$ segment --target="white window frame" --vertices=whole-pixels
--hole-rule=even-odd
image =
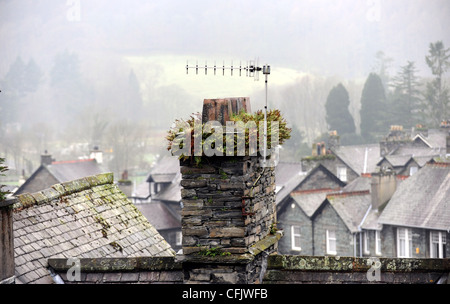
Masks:
[[[398,227],[397,230],[397,257],[404,258],[408,258],[412,257],[412,232],[410,228],[404,228]],[[404,242],[404,250],[401,250],[402,242],[401,244],[402,239]],[[402,251],[404,251],[404,254],[401,254]],[[401,234],[403,234],[402,238]]]
[[[370,254],[369,243],[369,233],[368,231],[364,231],[363,233],[364,247],[364,254]]]
[[[327,228],[326,233],[326,250],[327,254],[334,255],[336,255],[337,254],[336,250],[337,244],[336,231],[334,230],[328,230]],[[333,241],[334,243],[334,248],[331,248],[331,242],[329,241]],[[330,235],[331,233],[335,235],[334,236]]]
[[[376,255],[380,255],[382,254],[381,251],[381,237],[380,232],[379,230],[375,230],[375,251]]]
[[[411,166],[409,172],[410,170],[409,175],[411,176],[418,171],[418,167],[416,166]]]
[[[347,182],[347,167],[343,166],[337,166],[337,176],[341,181],[346,182]]]
[[[444,247],[443,245],[447,243],[446,241],[446,237],[445,232],[437,231],[430,231],[430,258],[444,258]],[[438,244],[438,252],[435,252],[433,244]],[[437,234],[438,238],[437,242],[433,241],[433,235],[434,235]]]
[[[175,236],[175,245],[180,246],[182,245],[182,232],[180,231],[176,231]]]
[[[301,247],[299,243],[298,245],[295,240],[296,240],[297,237],[300,244],[301,236],[301,227],[297,225],[291,225],[291,249],[297,251],[301,251]],[[295,231],[297,229],[299,230],[297,234]]]

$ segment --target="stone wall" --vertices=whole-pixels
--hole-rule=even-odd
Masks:
[[[154,283],[175,284],[179,284],[183,283],[183,278],[182,265],[173,257],[134,257],[130,258],[112,258],[80,259],[77,265],[71,260],[60,258],[49,259],[48,264],[51,270],[59,276],[65,284],[128,284],[139,283],[150,284]]]
[[[275,177],[273,168],[263,168],[259,165],[257,157],[215,157],[211,158],[204,158],[200,166],[192,165],[188,162],[181,162],[182,186],[181,194],[183,207],[182,214],[183,253],[187,255],[218,248],[224,252],[232,254],[243,254],[248,252],[248,248],[269,234],[276,222],[275,195]]]
[[[194,260],[188,263],[181,257],[149,257],[81,259],[79,265],[80,272],[76,280],[69,280],[68,273],[73,279],[75,274],[72,270],[72,264],[68,263],[68,259],[49,259],[48,264],[52,271],[56,274],[67,284],[79,284],[136,283],[151,284],[155,283],[176,284],[186,283],[188,278],[190,283],[246,283],[247,279],[243,273],[255,271],[257,278],[256,283],[260,282],[266,284],[308,284],[312,283],[321,284],[343,284],[347,283],[368,284],[450,284],[450,259],[412,259],[388,258],[323,257],[280,255],[275,254],[269,256],[249,254],[245,256],[241,255],[239,261],[231,257],[210,258],[211,263],[209,268],[204,267],[193,270]],[[261,269],[250,267],[259,263],[249,263],[255,258],[259,257],[267,262],[261,263]],[[267,243],[273,243],[273,237],[267,239]],[[204,265],[200,257],[197,265]]]
[[[276,233],[275,176],[274,168],[260,166],[258,157],[246,157],[203,157],[200,165],[194,165],[188,161],[180,163],[182,176],[181,184],[182,208],[182,224],[183,242],[182,247],[185,258],[185,281],[191,283],[207,282],[216,283],[251,283],[260,281],[259,275],[267,255],[277,251],[277,240],[272,243],[264,249],[264,253],[251,253],[257,243],[258,247]]]
[[[343,257],[319,257],[303,256],[273,255],[268,258],[268,267],[264,279],[264,283],[273,284],[279,284],[283,283],[298,284],[312,283],[321,284],[339,284],[348,283],[371,284],[423,284],[450,283],[449,275],[450,271],[450,259],[411,259],[389,258],[365,258]]]

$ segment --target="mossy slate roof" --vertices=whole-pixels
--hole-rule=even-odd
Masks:
[[[53,283],[46,261],[50,258],[84,258],[158,256],[174,256],[175,252],[165,240],[113,182],[113,177],[111,173],[87,177],[56,185],[36,193],[19,195],[13,208],[16,278],[16,283]]]

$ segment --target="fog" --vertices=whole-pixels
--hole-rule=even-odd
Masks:
[[[370,72],[382,73],[388,79],[409,61],[415,62],[419,76],[425,79],[432,76],[425,60],[431,42],[441,41],[450,46],[450,2],[446,0],[398,0],[394,1],[372,0],[365,1],[355,0],[218,1],[74,0],[0,0],[0,155],[6,157],[10,168],[28,175],[39,165],[39,155],[47,150],[58,159],[87,157],[90,149],[95,145],[110,153],[110,159],[116,159],[112,171],[120,172],[126,169],[146,172],[158,154],[165,153],[164,135],[173,121],[201,110],[203,98],[249,96],[254,110],[262,108],[264,101],[264,82],[261,74],[259,81],[243,76],[218,75],[190,72],[186,74],[185,64],[232,65],[244,64],[258,58],[260,65],[268,64],[273,68],[269,80],[269,104],[282,110],[292,127],[302,132],[304,143],[308,144],[327,129],[324,105],[330,89],[341,81],[346,86],[350,97],[349,109],[359,130],[359,112],[362,87]],[[116,162],[124,148],[132,156],[121,162]]]

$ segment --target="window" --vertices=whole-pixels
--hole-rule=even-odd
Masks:
[[[334,230],[326,230],[326,250],[327,254],[330,254],[335,255],[336,253],[336,235]]]
[[[375,251],[376,255],[381,255],[381,240],[380,231],[376,230],[378,231],[375,231]]]
[[[363,232],[364,242],[364,254],[370,254],[369,245],[369,233],[370,232],[367,231]]]
[[[411,257],[412,253],[412,234],[411,229],[405,228],[398,228],[397,231],[397,256],[407,258]]]
[[[181,246],[182,244],[182,233],[181,231],[177,231],[175,235],[175,243],[177,246]]]
[[[433,258],[445,258],[446,248],[446,235],[444,232],[432,231],[430,233],[430,257]]]
[[[292,250],[295,250],[300,251],[301,249],[300,243],[301,241],[301,227],[299,226],[293,226],[295,225],[291,226],[291,246]]]
[[[346,182],[347,180],[347,168],[345,167],[337,167],[337,176],[341,181]]]
[[[414,166],[410,167],[410,174],[409,175],[411,176],[418,171],[418,167]]]

